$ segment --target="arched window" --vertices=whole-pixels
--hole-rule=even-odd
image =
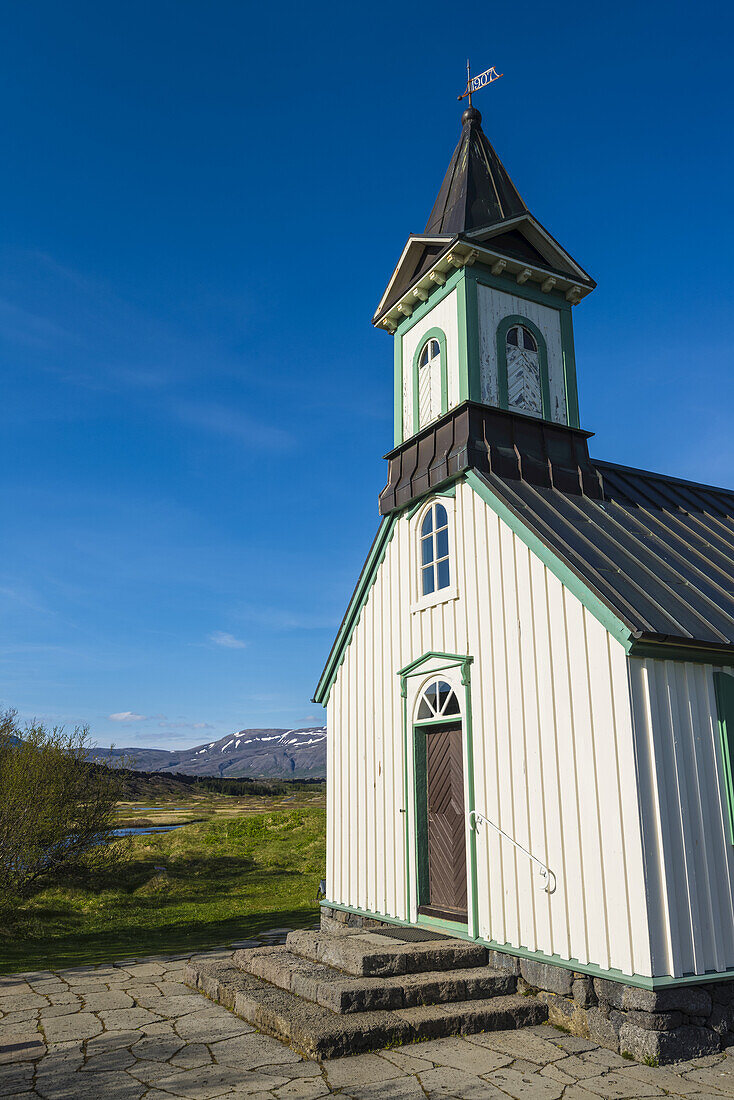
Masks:
[[[510,410],[541,417],[543,413],[541,366],[537,341],[533,334],[524,325],[515,325],[507,330],[505,342],[507,373],[507,402]]]
[[[423,693],[420,701],[416,718],[417,721],[434,721],[445,717],[449,718],[460,714],[460,708],[457,696],[449,683],[442,680],[435,680],[428,684]]]
[[[420,529],[420,595],[425,596],[449,587],[450,583],[449,538],[449,524],[447,511],[443,504],[437,501],[431,504],[422,521]]]
[[[418,361],[418,401],[419,427],[424,426],[441,414],[441,347],[438,339],[431,337],[424,344],[419,354]]]

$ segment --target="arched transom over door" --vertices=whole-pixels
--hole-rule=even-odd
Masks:
[[[417,798],[419,890],[419,914],[464,922],[467,918],[466,830],[464,796],[463,741],[460,708],[456,693],[448,682],[435,678],[424,688],[416,713],[415,740]]]
[[[440,679],[431,681],[423,690],[419,703],[416,717],[418,722],[434,720],[439,720],[444,717],[449,718],[460,715],[460,707],[456,693],[449,683]]]

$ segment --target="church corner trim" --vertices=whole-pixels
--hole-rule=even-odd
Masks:
[[[312,701],[325,706],[344,655],[375,579],[379,566],[382,562],[401,513],[395,512],[383,518],[363,567],[314,694]]]
[[[402,338],[396,338],[394,342],[394,446],[397,447],[402,444],[404,437],[404,411],[403,406],[404,400],[403,391],[404,387],[403,372],[403,343]]]
[[[719,734],[729,815],[729,827],[730,841],[734,846],[734,675],[728,672],[714,670],[714,684]]]
[[[466,482],[494,512],[501,518],[520,539],[542,562],[557,579],[561,582],[623,647],[628,654],[632,644],[633,628],[624,622],[556,552],[546,545],[542,540],[490,487],[476,472],[470,470],[465,473]]]

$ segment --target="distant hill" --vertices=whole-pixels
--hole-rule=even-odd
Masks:
[[[203,794],[212,793],[240,798],[249,796],[270,797],[290,796],[297,792],[319,792],[325,781],[319,777],[297,778],[285,778],[275,777],[267,779],[246,777],[192,776],[179,773],[151,773],[120,768],[114,768],[115,774],[122,784],[120,801],[153,801],[177,799],[189,800]],[[107,765],[98,762],[94,767],[107,770]]]
[[[320,778],[326,775],[326,727],[291,729],[248,729],[190,749],[172,751],[161,749],[136,747],[113,749],[93,748],[89,757],[103,763],[123,757],[128,768],[138,771],[204,776],[266,778]]]

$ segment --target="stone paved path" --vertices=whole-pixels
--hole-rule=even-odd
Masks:
[[[180,979],[188,957],[177,956],[0,977],[0,1099],[5,1100],[170,1100],[233,1100],[237,1098],[311,1100],[332,1095],[359,1100],[487,1100],[510,1097],[516,1100],[630,1100],[664,1095],[699,1100],[734,1096],[734,1054],[712,1056],[666,1069],[634,1064],[591,1043],[564,1034],[548,1026],[421,1043],[317,1064],[303,1059],[277,1040],[261,1035],[237,1017],[187,988]]]

